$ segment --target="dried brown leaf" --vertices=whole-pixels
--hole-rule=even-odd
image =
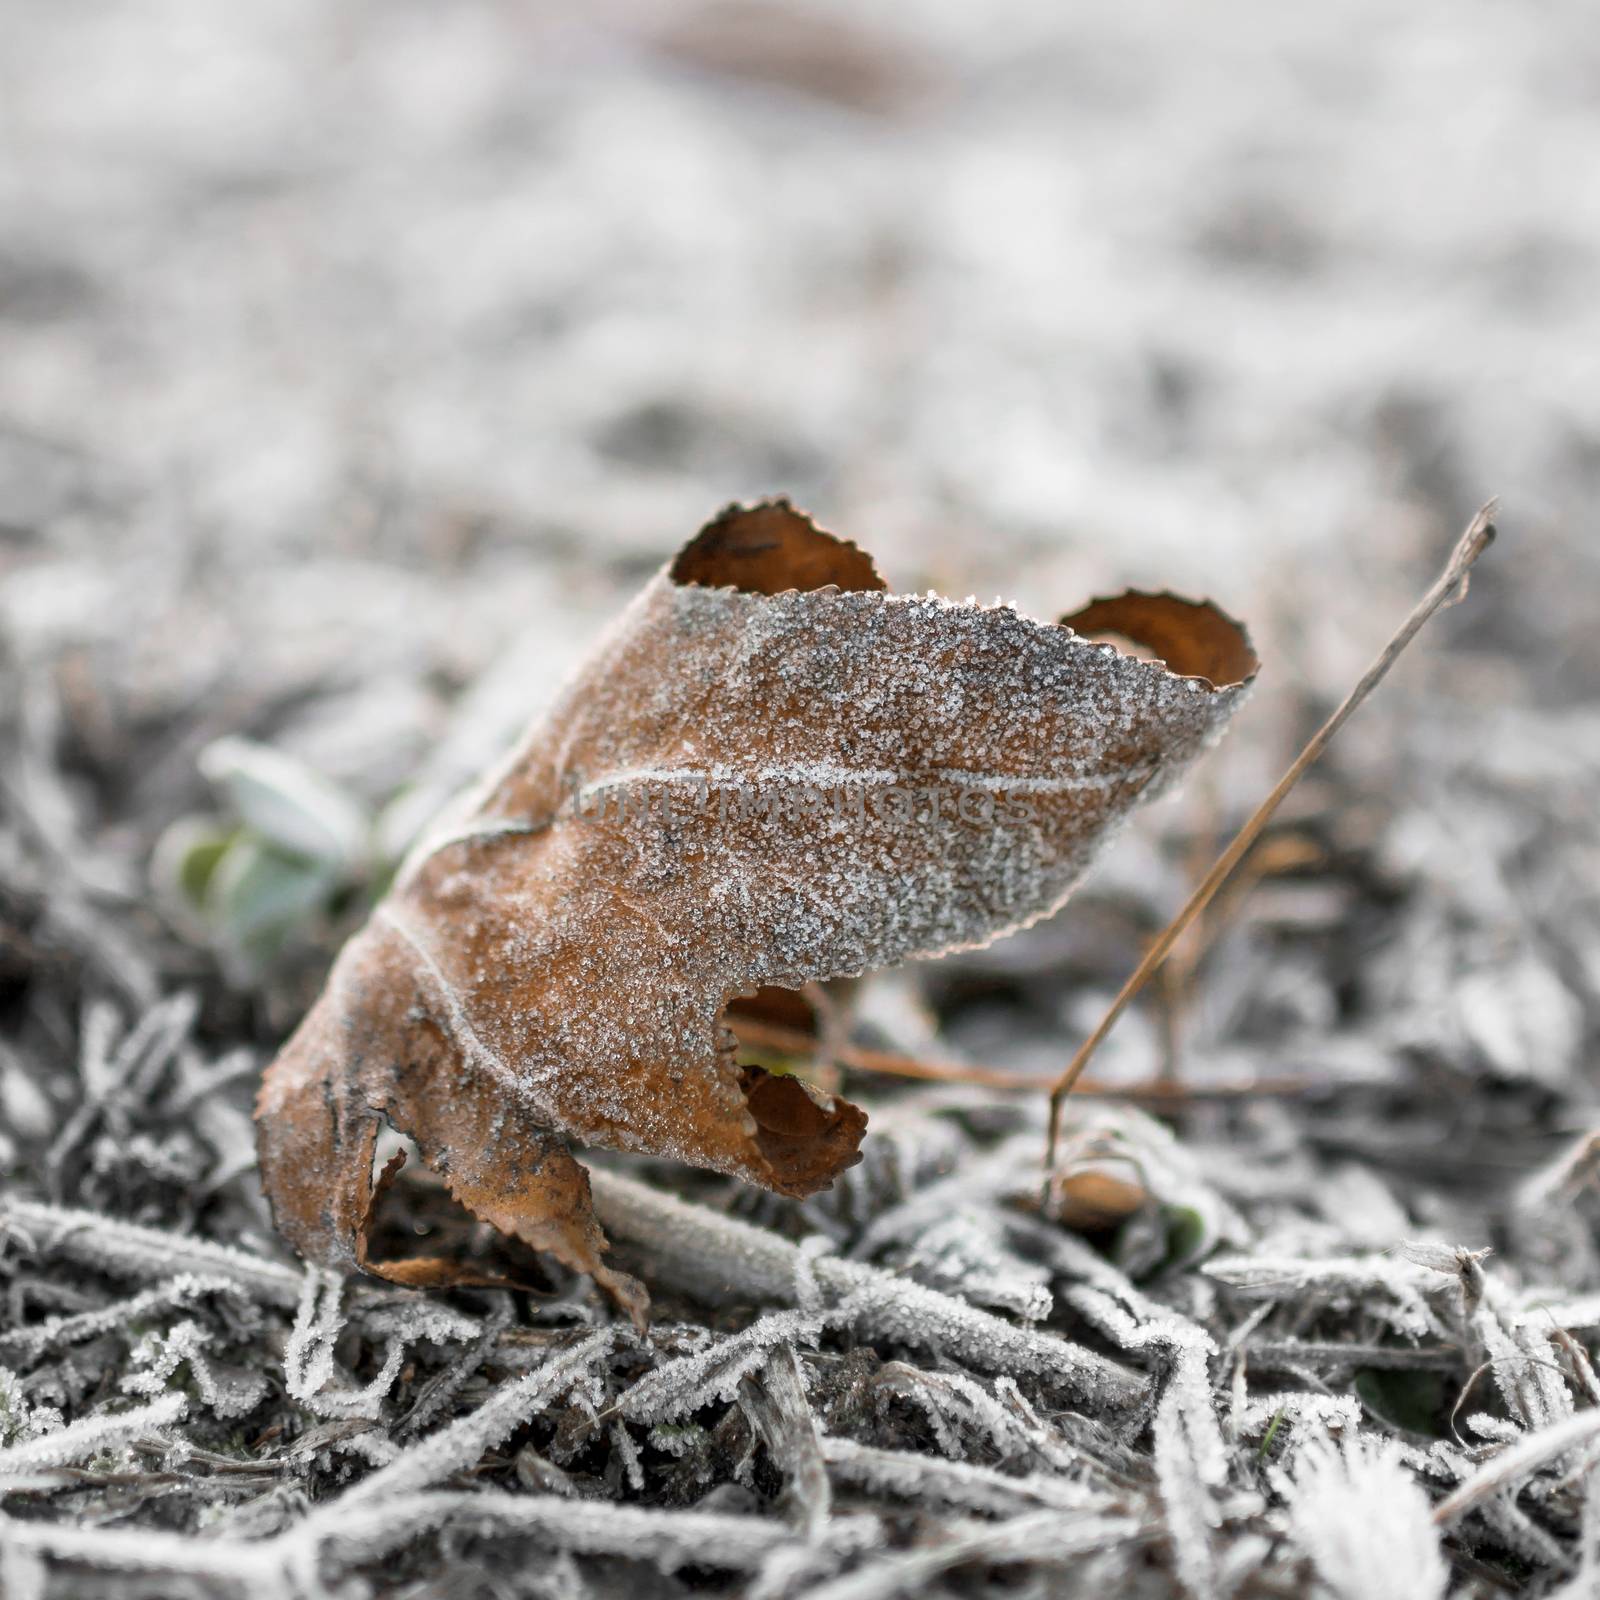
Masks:
[[[724,1009],[764,985],[787,988],[989,941],[1058,907],[1112,825],[1171,782],[1228,721],[1257,666],[1244,631],[1212,606],[1151,594],[1095,602],[1072,625],[1132,641],[1156,661],[1001,608],[889,594],[868,557],[780,501],[724,512],[641,592],[518,750],[406,863],[389,895],[339,956],[323,994],[267,1073],[258,1108],[261,1172],[280,1228],[307,1258],[412,1284],[485,1281],[458,1258],[377,1258],[370,1245],[374,1208],[398,1164],[373,1181],[374,1148],[384,1122],[408,1136],[461,1204],[500,1232],[592,1274],[638,1317],[646,1304],[640,1285],[607,1267],[587,1181],[566,1140],[669,1156],[798,1197],[822,1188],[857,1159],[866,1115],[844,1100],[737,1061]]]

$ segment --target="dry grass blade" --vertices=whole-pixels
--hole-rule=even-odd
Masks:
[[[862,1338],[892,1339],[916,1349],[937,1351],[985,1372],[1044,1376],[1070,1394],[1093,1397],[1098,1406],[1120,1409],[1140,1404],[1148,1388],[1144,1376],[1063,1337],[1007,1322],[959,1299],[910,1282],[868,1264],[825,1254],[809,1261],[800,1246],[760,1228],[691,1203],[611,1171],[596,1168],[592,1178],[596,1210],[610,1234],[632,1246],[651,1264],[652,1280],[713,1301],[754,1300],[792,1303],[814,1292],[828,1317],[853,1327]]]
[[[1042,1085],[1040,1074],[975,1063],[937,1061],[845,1042],[828,1047],[832,1058],[848,1070],[936,1083],[969,1085],[999,1091],[1034,1092]],[[1181,1101],[1250,1098],[1284,1098],[1303,1094],[1315,1086],[1309,1077],[1285,1076],[1190,1086],[1164,1078],[1112,1083],[1084,1079],[1075,1088],[1080,1096],[1159,1105]],[[816,1054],[818,1040],[800,1029],[735,1014],[727,1020],[739,1043],[802,1058]]]
[[[1435,581],[1350,693],[1308,742],[1280,780],[1222,854],[1125,983],[1095,1030],[1085,1041],[1051,1089],[1046,1167],[1053,1168],[1058,1140],[1062,1105],[1081,1077],[1090,1059],[1127,1007],[1249,851],[1289,792],[1321,754],[1354,711],[1364,702],[1431,616],[1465,596],[1471,568],[1496,536],[1492,516],[1496,503],[1492,499],[1477,512]]]
[[[1447,1527],[1476,1506],[1569,1450],[1587,1443],[1600,1433],[1600,1412],[1589,1410],[1574,1415],[1551,1427],[1531,1435],[1494,1457],[1435,1507],[1433,1514],[1436,1525]]]

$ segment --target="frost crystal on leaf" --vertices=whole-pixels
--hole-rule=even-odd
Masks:
[[[115,1450],[131,1438],[154,1432],[183,1418],[189,1406],[184,1396],[170,1391],[148,1404],[119,1411],[107,1411],[61,1427],[37,1432],[32,1437],[0,1449],[0,1480],[43,1468],[78,1464],[103,1451]]]
[[[824,1319],[815,1312],[796,1310],[771,1313],[758,1319],[750,1327],[695,1354],[663,1363],[620,1397],[617,1407],[628,1420],[651,1423],[667,1422],[696,1410],[713,1400],[731,1401],[745,1376],[761,1367],[771,1348],[798,1343],[813,1346],[820,1334]]]
[[[1299,1454],[1289,1495],[1290,1525],[1293,1538],[1306,1553],[1318,1577],[1339,1600],[1442,1600],[1449,1582],[1427,1496],[1401,1464],[1397,1447],[1346,1437],[1342,1442],[1307,1445]]]

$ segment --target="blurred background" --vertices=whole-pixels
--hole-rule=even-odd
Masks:
[[[1464,606],[1432,632],[1348,737],[1337,813],[1392,865],[1462,880],[1527,841],[1503,817],[1477,839],[1459,767],[1488,761],[1499,789],[1571,783],[1570,822],[1600,754],[1592,512],[1600,469],[1600,36],[1580,3],[1173,7],[1131,0],[1076,5],[604,0],[581,8],[503,0],[261,0],[251,4],[71,2],[11,8],[0,61],[0,609],[12,802],[93,890],[141,907],[149,855],[175,820],[211,804],[200,753],[227,733],[266,742],[380,814],[384,858],[545,701],[605,616],[724,502],[782,492],[873,552],[894,587],[1007,598],[1046,616],[1128,583],[1210,595],[1252,624],[1268,666],[1195,808],[1161,808],[1205,841],[1263,791],[1310,723],[1352,682],[1483,498],[1501,495],[1504,535]],[[1151,890],[1151,916],[1183,886],[1178,869]],[[1561,980],[1589,995],[1587,957]]]
[[[595,3],[264,0],[252,5],[71,3],[13,8],[0,53],[0,557],[7,631],[114,652],[129,699],[359,669],[387,692],[362,748],[316,750],[354,774],[406,774],[436,732],[440,692],[536,631],[554,660],[724,501],[784,491],[875,552],[892,581],[1063,611],[1090,589],[1131,582],[1211,592],[1273,636],[1270,685],[1291,682],[1323,640],[1334,677],[1375,643],[1392,583],[1407,591],[1478,502],[1498,492],[1515,539],[1484,583],[1523,594],[1496,622],[1550,665],[1539,699],[1600,690],[1582,642],[1597,544],[1587,524],[1599,462],[1600,41],[1582,4],[1269,5],[1048,4]]]

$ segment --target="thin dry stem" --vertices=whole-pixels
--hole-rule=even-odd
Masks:
[[[1181,909],[1150,948],[1113,1001],[1098,1026],[1085,1041],[1051,1089],[1046,1169],[1054,1168],[1063,1101],[1079,1081],[1090,1059],[1127,1007],[1254,844],[1288,794],[1352,714],[1373,691],[1418,632],[1435,613],[1465,596],[1470,570],[1496,534],[1491,518],[1495,503],[1492,499],[1479,510],[1455,547],[1444,569],[1343,702],[1315,733],[1267,797],[1227,847]]]
[[[830,1058],[846,1069],[929,1082],[969,1085],[1003,1091],[1035,1092],[1041,1085],[1041,1075],[982,1064],[935,1061],[843,1042],[827,1047]],[[1164,1077],[1135,1080],[1120,1084],[1086,1079],[1077,1084],[1077,1092],[1085,1097],[1159,1104],[1192,1100],[1227,1100],[1252,1097],[1290,1098],[1318,1088],[1316,1080],[1301,1075],[1276,1078],[1254,1078],[1192,1086]],[[741,1045],[802,1058],[815,1056],[818,1040],[802,1030],[734,1013],[726,1021]]]

